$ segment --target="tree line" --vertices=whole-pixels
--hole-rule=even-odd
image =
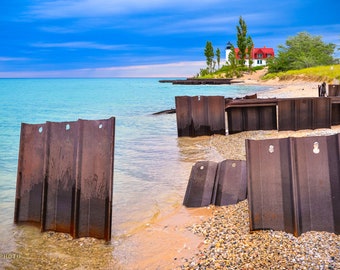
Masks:
[[[283,71],[301,69],[310,67],[335,64],[340,59],[335,59],[334,56],[336,45],[332,43],[324,43],[321,36],[314,36],[306,32],[300,32],[295,36],[289,37],[286,41],[284,45],[279,45],[278,50],[274,57],[267,59],[268,72],[273,73]],[[215,52],[211,41],[207,41],[204,51],[207,66],[205,69],[201,69],[199,76],[203,76],[223,71],[229,75],[227,76],[238,76],[245,71],[253,71],[252,67],[253,61],[251,57],[254,44],[251,36],[247,34],[247,25],[244,19],[240,15],[239,23],[236,27],[237,36],[238,56],[235,55],[235,48],[231,43],[231,53],[230,53],[227,61],[220,67],[221,59],[221,52],[218,47]],[[248,66],[244,65],[248,59]]]

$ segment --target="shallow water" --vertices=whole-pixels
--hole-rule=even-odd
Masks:
[[[184,86],[158,83],[158,79],[0,79],[0,236],[0,267],[7,265],[22,268],[41,264],[41,268],[50,267],[55,264],[54,259],[59,258],[53,269],[59,269],[82,267],[86,269],[108,269],[115,265],[113,250],[119,248],[126,237],[136,232],[141,226],[169,213],[181,205],[192,165],[198,160],[207,159],[220,159],[210,148],[209,137],[191,138],[177,138],[176,114],[152,116],[152,113],[175,107],[175,96],[186,95],[221,95],[227,97],[236,97],[254,93],[266,89],[258,86],[229,85],[219,86]],[[20,127],[22,122],[34,124],[49,121],[75,121],[79,119],[104,119],[116,116],[112,233],[112,242],[105,245],[102,241],[87,239],[73,240],[62,234],[45,233],[41,234],[39,228],[25,225],[14,225],[13,220]],[[102,258],[100,264],[95,258]]]

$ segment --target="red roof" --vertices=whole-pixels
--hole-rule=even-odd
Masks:
[[[273,48],[268,48],[264,46],[263,48],[254,48],[252,51],[252,59],[264,59],[272,57],[274,57],[274,52]],[[239,50],[238,48],[235,48],[235,51],[236,59],[240,59],[239,54],[238,56]]]

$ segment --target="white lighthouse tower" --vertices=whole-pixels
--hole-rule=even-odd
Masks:
[[[229,64],[230,64],[229,61],[229,55],[231,51],[232,45],[230,41],[226,44],[225,52],[226,56],[226,63]]]

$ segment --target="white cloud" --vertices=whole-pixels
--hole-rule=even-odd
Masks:
[[[15,61],[24,61],[29,60],[28,58],[18,57],[0,57],[0,62],[4,62]]]
[[[64,42],[62,43],[36,43],[32,44],[33,47],[48,48],[64,48],[75,49],[73,48],[82,49],[91,49],[110,50],[125,49],[128,47],[125,45],[111,45],[101,44],[90,42]]]
[[[173,0],[114,0],[116,1],[108,0],[56,0],[54,1],[44,1],[32,6],[29,12],[30,15],[41,18],[55,18],[86,17],[106,16],[113,15],[130,14],[161,9],[188,9],[186,8],[195,9],[204,6],[208,7],[213,5],[217,5],[220,1],[222,5],[222,0],[200,0],[193,4],[191,1]]]
[[[84,77],[88,78],[121,77],[190,77],[196,75],[200,69],[205,67],[205,61],[189,61],[187,62],[180,62],[164,64],[144,65],[98,68],[90,69],[63,70],[57,71],[41,71],[19,72],[0,72],[0,78],[69,78]]]

